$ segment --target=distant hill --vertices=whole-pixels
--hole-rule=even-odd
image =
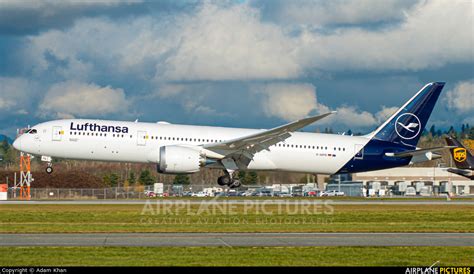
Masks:
[[[1,134],[0,135],[0,142],[2,142],[6,139],[9,144],[12,144],[13,143],[13,139],[12,139],[5,135]]]

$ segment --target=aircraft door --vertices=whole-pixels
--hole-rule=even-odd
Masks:
[[[52,135],[52,141],[61,141],[62,139],[62,133],[63,135],[62,127],[60,126],[53,126]]]
[[[355,144],[355,152],[354,150],[355,154],[354,159],[357,160],[362,160],[364,156],[364,145],[362,144]]]
[[[138,131],[137,134],[137,145],[141,146],[145,146],[146,145],[147,137],[148,139],[147,132],[145,131]]]

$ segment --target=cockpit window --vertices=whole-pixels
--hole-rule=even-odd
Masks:
[[[36,129],[32,129],[27,132],[30,134],[37,134],[37,130]]]

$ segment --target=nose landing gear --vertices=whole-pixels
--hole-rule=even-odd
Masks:
[[[52,163],[48,163],[48,165],[45,170],[47,174],[49,174],[53,173],[54,169],[53,171]]]
[[[40,161],[47,162],[47,166],[45,170],[47,174],[49,174],[53,173],[53,171],[52,158],[48,156],[42,156]]]

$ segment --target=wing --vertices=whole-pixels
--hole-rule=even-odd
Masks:
[[[335,113],[335,111],[324,114],[310,117],[295,121],[272,129],[266,130],[260,132],[219,143],[208,144],[203,146],[205,150],[208,150],[223,156],[220,158],[232,158],[240,168],[246,167],[256,153],[263,150],[269,150],[269,147],[275,144],[283,141],[291,136],[291,133]]]

